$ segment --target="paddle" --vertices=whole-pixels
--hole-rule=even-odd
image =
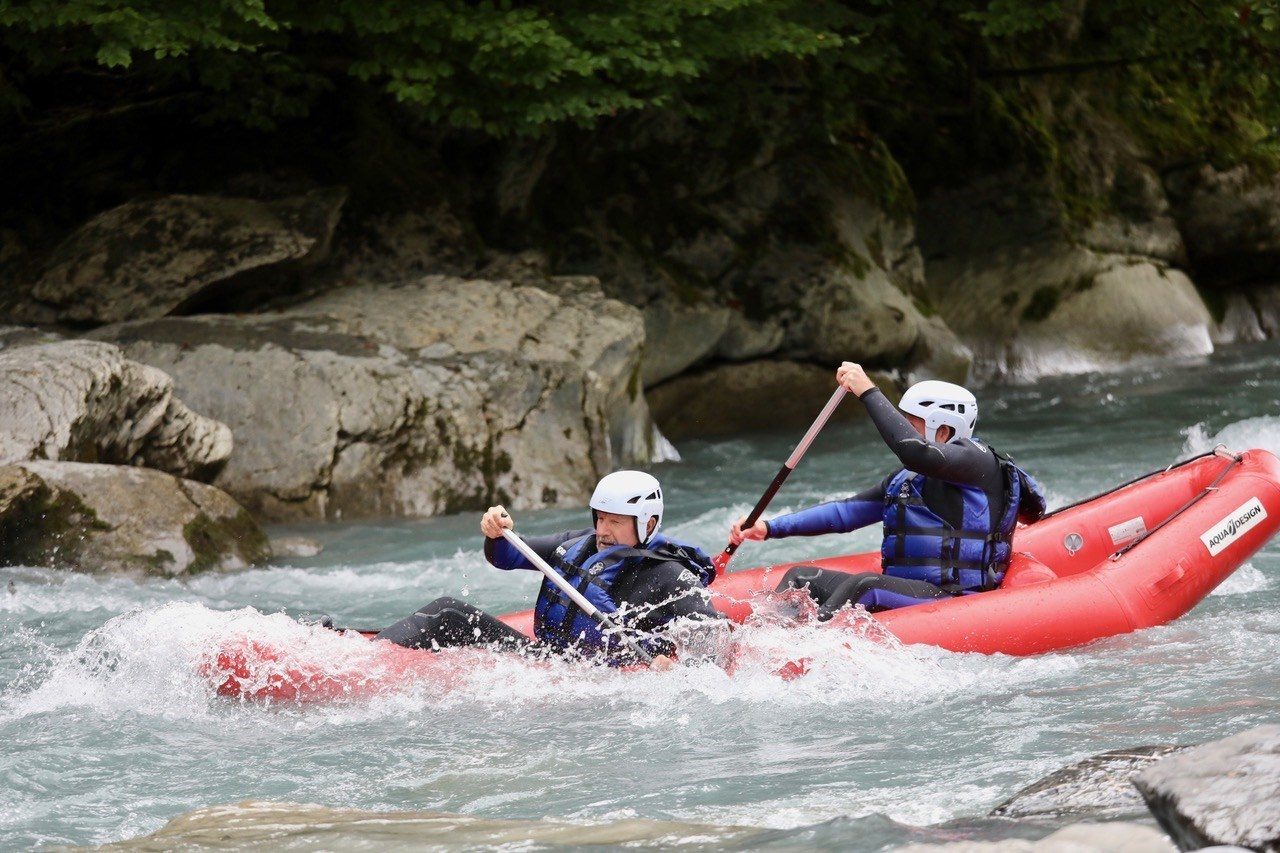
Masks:
[[[754,525],[792,471],[798,464],[818,434],[825,425],[845,395],[847,390],[842,386],[837,388],[824,407],[763,494],[744,523],[742,529],[746,530]],[[738,546],[731,543],[713,559],[718,575],[724,572]]]
[[[565,579],[549,565],[512,530],[504,528],[501,532],[503,537],[580,608],[599,623],[601,627],[618,635],[645,664],[653,664],[653,657],[634,638],[621,632],[618,626],[609,616],[598,609]]]

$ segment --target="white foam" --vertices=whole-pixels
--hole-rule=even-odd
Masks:
[[[1217,444],[1223,444],[1230,450],[1237,452],[1260,447],[1280,456],[1280,416],[1267,416],[1249,418],[1229,424],[1212,435],[1204,422],[1197,423],[1183,430],[1185,438],[1183,451],[1186,456],[1195,455],[1211,451]]]
[[[1266,576],[1257,568],[1247,561],[1210,593],[1211,596],[1225,596],[1254,593],[1267,589],[1270,585]]]

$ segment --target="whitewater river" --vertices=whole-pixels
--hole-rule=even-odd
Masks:
[[[350,524],[293,528],[325,544],[324,554],[238,575],[139,583],[20,568],[0,571],[0,849],[116,841],[155,831],[172,818],[199,807],[253,799],[359,809],[440,811],[478,819],[504,819],[512,838],[546,818],[582,824],[556,841],[590,843],[601,825],[632,818],[658,821],[650,836],[665,843],[833,846],[866,850],[917,838],[1043,836],[1053,825],[996,824],[979,818],[1016,789],[1082,756],[1141,744],[1203,741],[1280,719],[1280,542],[1274,541],[1187,616],[1171,625],[1034,658],[991,657],[851,642],[822,630],[787,636],[762,628],[743,640],[768,655],[793,641],[815,660],[810,675],[786,683],[765,662],[728,676],[710,664],[661,674],[536,667],[516,659],[491,659],[448,685],[418,683],[372,699],[318,707],[246,705],[218,699],[195,669],[220,634],[248,625],[270,637],[311,633],[332,655],[358,654],[361,641],[294,624],[285,614],[329,612],[343,625],[382,625],[444,593],[499,612],[530,606],[538,577],[485,567],[475,514],[419,522]],[[1280,344],[1231,349],[1203,362],[984,391],[979,432],[1046,482],[1053,506],[1064,504],[1215,445],[1280,449]],[[683,446],[684,462],[659,467],[668,498],[667,531],[712,550],[721,546],[730,519],[748,510],[797,437],[781,434]],[[848,494],[886,474],[892,459],[867,422],[829,428],[777,498],[777,512]],[[876,547],[877,530],[847,536],[745,545],[737,566]],[[584,510],[517,513],[519,529],[536,534],[585,525]],[[719,834],[706,826],[766,828],[769,832]],[[447,841],[424,824],[419,840]]]

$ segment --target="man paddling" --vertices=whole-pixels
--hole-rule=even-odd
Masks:
[[[956,384],[931,380],[911,386],[896,409],[857,363],[844,362],[837,372],[837,382],[863,402],[878,431],[904,467],[877,484],[847,499],[826,503],[741,529],[748,519],[742,517],[731,527],[730,542],[848,532],[883,520],[882,572],[852,574],[801,566],[788,570],[777,590],[805,589],[819,606],[819,619],[828,619],[845,604],[861,604],[873,612],[997,588],[1008,565],[1015,522],[1037,520],[1045,511],[1045,498],[1038,483],[1013,462],[972,436],[978,408],[973,394]]]
[[[702,551],[659,534],[664,504],[659,480],[642,471],[618,471],[601,478],[590,500],[593,528],[525,539],[526,544],[602,613],[611,616],[653,659],[655,669],[669,668],[674,645],[669,632],[682,620],[720,621],[723,617],[711,606],[705,588],[716,575],[710,560]],[[544,578],[534,610],[535,643],[519,631],[475,607],[451,597],[440,598],[380,632],[376,637],[407,647],[437,649],[450,646],[485,645],[507,650],[543,648],[556,652],[576,652],[617,664],[634,662],[623,638],[603,632],[597,622],[555,585]],[[514,520],[505,508],[495,505],[481,517],[486,559],[501,570],[538,568],[502,535],[504,530],[514,530]]]

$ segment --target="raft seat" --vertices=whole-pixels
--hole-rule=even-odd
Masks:
[[[1054,570],[1027,552],[1015,552],[1011,560],[1011,564],[1002,581],[1000,588],[1014,588],[1052,581],[1060,577]]]

